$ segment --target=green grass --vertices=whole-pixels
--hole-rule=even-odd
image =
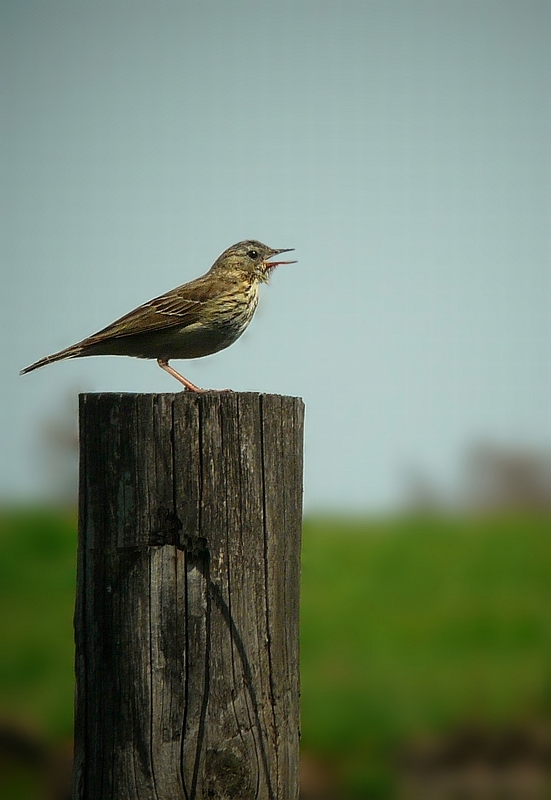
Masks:
[[[332,760],[354,797],[390,797],[392,792],[391,755],[401,743],[423,732],[440,732],[465,722],[476,721],[489,726],[549,717],[551,713],[551,518],[522,516],[475,520],[394,518],[375,520],[309,519],[304,528],[302,606],[302,741],[305,749]],[[72,642],[76,525],[74,515],[54,511],[10,512],[0,514],[0,714],[32,723],[52,741],[70,736],[72,725],[73,646]]]
[[[23,511],[5,511],[0,514],[0,710],[3,717],[21,719],[39,730],[48,738],[63,738],[72,735],[73,699],[73,641],[72,620],[74,597],[76,551],[76,515],[52,510]]]
[[[390,756],[401,743],[423,732],[439,732],[469,721],[494,726],[544,717],[550,711],[551,665],[551,520],[527,516],[489,519],[389,519],[377,521],[307,520],[304,532],[302,606],[302,711],[304,748],[339,756],[342,774],[358,787],[359,796],[385,797],[391,781]]]

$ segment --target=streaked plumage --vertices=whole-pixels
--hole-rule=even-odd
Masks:
[[[247,240],[234,245],[222,253],[206,274],[140,306],[93,335],[67,348],[34,363],[22,370],[20,375],[59,360],[96,355],[124,355],[158,360],[159,365],[192,391],[201,391],[196,387],[167,364],[173,358],[192,359],[218,352],[235,342],[248,326],[256,310],[260,283],[268,281],[271,270],[277,265],[296,262],[268,262],[271,257],[291,249],[273,249],[255,240]]]

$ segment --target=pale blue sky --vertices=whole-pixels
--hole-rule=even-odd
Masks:
[[[277,270],[246,335],[230,349],[199,362],[174,362],[198,385],[301,395],[307,403],[306,508],[357,510],[389,507],[401,497],[403,470],[415,465],[446,485],[452,483],[462,450],[474,440],[551,447],[549,344],[549,64],[551,4],[530,0],[303,2],[208,2],[31,2],[0,2],[0,68],[2,81],[1,389],[0,498],[32,497],[46,490],[48,469],[38,453],[41,427],[77,390],[173,392],[178,386],[152,363],[111,357],[69,361],[19,378],[18,369],[97,330],[135,306],[204,272],[223,249],[242,238],[257,238],[274,247],[295,247],[299,264]]]

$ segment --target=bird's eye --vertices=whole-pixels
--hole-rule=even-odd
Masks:
[[[256,250],[249,250],[247,254],[251,259],[255,260],[258,258],[259,254]]]

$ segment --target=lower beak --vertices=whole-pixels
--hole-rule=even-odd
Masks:
[[[277,261],[275,262],[266,260],[264,263],[267,268],[273,268],[277,266],[282,265],[296,263],[298,262],[296,260],[290,261]],[[281,253],[290,252],[294,250],[294,248],[288,248],[284,249],[279,249],[274,252],[270,258]]]

